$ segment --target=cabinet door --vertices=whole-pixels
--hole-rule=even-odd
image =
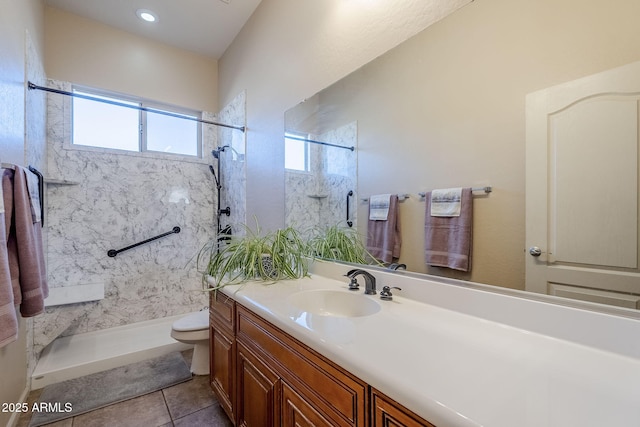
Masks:
[[[332,423],[328,421],[306,401],[287,384],[283,382],[282,385],[282,427],[332,427]]]
[[[234,420],[234,407],[235,395],[234,391],[235,377],[235,339],[226,335],[220,328],[214,326],[210,328],[210,380],[211,386],[218,399],[219,403],[231,420]]]
[[[280,396],[281,382],[279,377],[255,354],[238,342],[237,347],[237,383],[238,387],[237,394],[237,426],[250,427],[280,426]]]
[[[373,427],[434,427],[434,426],[376,390],[372,388],[372,405],[373,409],[372,424]]]

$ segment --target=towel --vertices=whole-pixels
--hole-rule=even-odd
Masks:
[[[3,190],[5,194],[5,223],[9,223],[9,232],[7,238],[9,265],[14,292],[14,303],[19,304],[22,317],[32,317],[44,311],[44,300],[48,295],[48,288],[45,269],[41,227],[39,223],[34,223],[28,187],[27,177],[28,171],[16,165],[15,172],[8,170],[3,174]],[[12,191],[12,200],[6,195],[6,191]],[[7,205],[8,200],[12,206]]]
[[[391,194],[383,194],[379,195],[374,195],[370,197],[369,206],[369,220],[382,220],[386,221],[388,217]]]
[[[2,185],[0,185],[0,348],[16,340],[18,336],[18,323],[14,301],[14,297],[9,266],[7,242],[7,228],[5,224],[4,193],[2,190]]]
[[[433,190],[431,193],[431,204],[430,215],[440,217],[456,217],[460,216],[461,208],[461,202],[462,188],[450,188],[444,189]]]
[[[460,215],[456,217],[440,217],[431,215],[431,194],[427,194],[426,201],[425,230],[425,260],[427,265],[449,268],[469,272],[471,268],[472,231],[473,213],[473,204],[471,188],[463,188],[461,196],[461,208]]]
[[[399,258],[400,254],[401,245],[400,224],[398,208],[398,199],[397,195],[390,195],[388,214],[386,220],[368,220],[368,231],[366,248],[373,257],[387,263],[392,262],[394,258]]]
[[[14,204],[13,190],[14,170],[5,170],[3,174],[3,178],[2,182],[5,213],[5,233],[7,245],[7,256],[9,264],[9,270],[13,294],[14,304],[19,305],[21,301],[21,295],[19,279],[19,268],[17,244],[16,240],[15,225],[13,224]]]

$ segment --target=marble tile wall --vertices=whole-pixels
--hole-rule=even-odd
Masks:
[[[341,148],[310,144],[310,172],[303,172],[287,170],[285,174],[285,224],[298,228],[304,236],[308,236],[315,228],[337,225],[346,226],[346,197],[349,190],[354,191],[353,195],[350,199],[350,218],[356,228],[357,190],[357,150],[352,151]],[[357,146],[357,121],[338,128],[310,138],[346,147]]]
[[[44,92],[33,90],[27,90],[25,98],[25,140],[26,144],[25,151],[25,165],[31,165],[43,173],[46,172],[46,97]],[[26,76],[27,80],[37,85],[45,85],[47,80],[43,65],[35,47],[28,32],[26,34]]]
[[[221,215],[220,220],[221,228],[230,225],[234,234],[244,235],[245,229],[241,224],[246,224],[246,171],[245,160],[246,148],[245,133],[224,127],[218,127],[218,141],[220,147],[227,146],[220,156],[220,178],[222,186],[220,208],[230,207],[231,216]],[[242,92],[220,111],[218,118],[220,122],[240,126],[246,126],[245,108],[246,100],[246,93]]]
[[[46,157],[47,152],[46,133],[46,96],[44,92],[33,90],[26,90],[25,99],[25,158],[24,165],[31,165],[46,175],[47,162]],[[45,85],[47,80],[41,58],[37,51],[29,32],[27,30],[25,47],[26,51],[25,58],[26,62],[25,66],[26,80],[38,85]],[[29,377],[35,368],[36,358],[34,352],[34,323],[39,317],[26,319],[27,335],[27,366],[28,375]],[[46,248],[47,235],[44,231],[43,236],[43,243]]]
[[[52,184],[47,185],[46,231],[48,235],[47,250],[48,274],[50,287],[103,283],[106,297],[102,300],[47,308],[46,313],[35,320],[35,351],[39,351],[56,337],[91,331],[198,310],[207,304],[207,295],[201,291],[201,279],[196,267],[196,256],[201,247],[214,236],[216,195],[215,184],[208,165],[212,162],[211,150],[219,144],[220,135],[214,126],[203,126],[203,159],[198,159],[156,154],[127,153],[96,149],[79,149],[70,145],[70,116],[71,98],[49,93],[47,106],[48,122],[48,178],[71,181],[74,185]],[[118,249],[171,230],[178,225],[182,231],[122,253],[113,258],[107,256],[108,249]],[[50,80],[49,86],[70,90],[70,84]],[[205,118],[216,119],[215,115],[207,114]],[[243,101],[238,110],[245,110]]]

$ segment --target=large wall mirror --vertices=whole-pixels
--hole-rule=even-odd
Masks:
[[[367,232],[369,196],[388,193],[408,196],[399,205],[402,239],[400,262],[407,265],[406,270],[525,291],[533,291],[620,308],[620,312],[640,308],[640,287],[637,213],[625,216],[625,224],[635,224],[623,240],[633,253],[619,255],[626,260],[623,267],[594,263],[599,275],[605,269],[622,278],[621,285],[609,286],[612,278],[602,275],[585,279],[582,275],[585,266],[582,261],[563,260],[551,254],[554,243],[545,238],[529,242],[530,217],[549,217],[553,212],[529,197],[530,181],[546,182],[548,172],[529,173],[525,184],[525,168],[531,168],[528,122],[527,94],[607,70],[640,59],[636,53],[621,54],[603,62],[579,37],[566,41],[564,29],[531,24],[526,13],[508,9],[509,20],[491,20],[491,25],[485,24],[492,2],[474,2],[285,112],[285,133],[356,148],[355,152],[337,149],[347,156],[334,160],[355,175],[333,184],[329,175],[308,173],[305,185],[297,174],[286,171],[287,225],[299,225],[304,211],[308,221],[318,224],[346,224],[347,191],[353,191],[350,209],[354,225],[364,240]],[[469,273],[426,265],[424,250],[425,200],[419,194],[439,188],[492,186],[492,193],[474,192],[472,269]],[[615,154],[615,159],[632,159],[634,164],[625,164],[625,182],[612,184],[626,200],[625,207],[638,205],[638,154],[637,115],[629,114],[619,149],[631,151]],[[567,20],[575,23],[574,31],[590,35],[598,14],[577,17],[543,4],[533,7],[538,15],[549,17],[567,14]],[[626,44],[621,50],[638,51],[640,40],[630,41],[623,35],[633,24],[626,22],[597,33],[603,44]],[[539,113],[551,115],[581,99],[590,99],[609,89],[594,83],[592,92],[576,94]],[[585,123],[594,124],[594,118],[618,116],[617,100],[603,100],[606,114],[590,113]],[[536,273],[542,282],[532,286],[529,269],[553,263],[557,273]],[[640,81],[618,89],[613,82],[612,89],[640,93]],[[565,224],[577,223],[566,219],[577,214],[569,207],[563,211]],[[323,153],[321,170],[326,171],[332,157]],[[568,197],[550,194],[537,197],[568,201]],[[599,156],[598,150],[578,151],[583,156]],[[580,191],[573,199],[589,198],[589,191]],[[535,256],[530,247],[541,246],[542,256]],[[595,216],[610,214],[602,204]],[[579,278],[568,278],[567,270],[577,271]],[[567,61],[566,51],[581,52]],[[579,175],[561,184],[580,182]],[[624,114],[637,101],[623,105]],[[614,241],[607,250],[619,250]],[[563,40],[557,47],[548,40]],[[557,153],[571,152],[559,146]],[[597,165],[597,160],[581,164]],[[598,140],[589,141],[597,148]],[[549,141],[535,142],[547,146]]]

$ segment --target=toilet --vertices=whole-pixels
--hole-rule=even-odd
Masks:
[[[209,375],[209,310],[205,309],[198,312],[192,313],[181,318],[172,324],[171,337],[180,342],[188,344],[194,344],[194,348],[191,366],[191,372],[196,375]]]

